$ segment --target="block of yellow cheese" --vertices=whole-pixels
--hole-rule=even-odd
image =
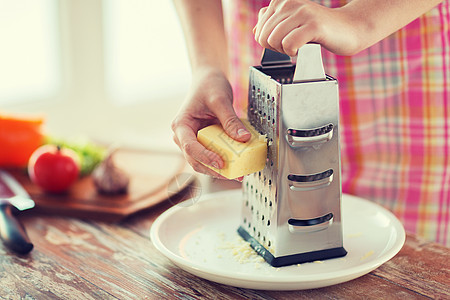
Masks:
[[[260,135],[247,120],[242,120],[246,127],[252,134],[251,139],[246,143],[239,142],[229,137],[220,125],[211,125],[200,130],[197,135],[198,141],[207,149],[218,154],[224,160],[224,166],[221,170],[208,165],[207,166],[216,172],[229,179],[233,179],[262,170],[265,166],[267,155],[267,144],[265,136]]]

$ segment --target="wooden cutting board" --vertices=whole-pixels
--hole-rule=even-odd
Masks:
[[[36,204],[34,211],[74,217],[107,221],[118,221],[138,211],[149,208],[185,190],[195,179],[194,173],[181,154],[128,149],[118,149],[114,156],[114,163],[130,176],[130,182],[128,193],[119,195],[109,195],[99,194],[96,190],[91,177],[87,176],[81,178],[72,186],[68,192],[61,194],[50,194],[43,191],[37,186],[33,184],[24,172],[16,171],[11,172],[26,189]]]

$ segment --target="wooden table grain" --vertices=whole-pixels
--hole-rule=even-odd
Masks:
[[[118,223],[109,223],[33,213],[32,211],[20,216],[35,247],[30,254],[22,256],[10,252],[0,244],[0,299],[7,299],[312,299],[450,299],[450,249],[441,245],[423,240],[408,232],[404,247],[396,256],[369,274],[345,283],[318,289],[298,291],[274,291],[252,290],[223,285],[202,279],[180,269],[158,252],[149,239],[149,231],[154,219],[180,199],[172,199],[161,203],[149,210],[140,212]]]

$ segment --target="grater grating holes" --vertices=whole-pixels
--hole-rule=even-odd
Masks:
[[[272,243],[269,230],[271,224],[277,221],[272,221],[271,217],[276,209],[272,204],[272,198],[276,197],[276,186],[272,183],[276,176],[276,171],[272,168],[274,165],[273,160],[277,157],[276,144],[273,148],[273,141],[277,138],[276,117],[276,100],[273,94],[277,94],[272,90],[267,90],[263,87],[259,86],[259,82],[256,84],[251,83],[251,91],[248,108],[248,118],[250,122],[260,134],[266,135],[269,146],[269,150],[266,160],[266,166],[264,170],[247,176],[245,186],[247,190],[247,197],[244,208],[248,212],[246,224],[250,232],[253,227],[253,235],[260,243],[270,247]]]

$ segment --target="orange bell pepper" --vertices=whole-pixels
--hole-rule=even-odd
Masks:
[[[29,159],[34,150],[36,149],[44,143],[44,135],[42,131],[42,126],[44,122],[44,118],[41,116],[28,117],[30,116],[21,116],[10,114],[0,113],[0,167],[26,167]]]

